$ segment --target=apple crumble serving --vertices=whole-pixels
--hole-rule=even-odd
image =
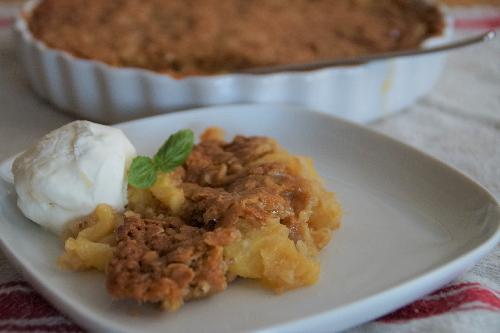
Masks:
[[[221,130],[209,127],[201,137],[201,142],[188,150],[189,143],[185,140],[175,145],[174,140],[181,141],[178,133],[171,137],[153,158],[135,157],[129,171],[128,204],[126,213],[116,213],[108,205],[99,205],[93,213],[80,221],[69,230],[60,264],[64,267],[76,270],[95,268],[105,272],[107,288],[114,299],[132,299],[142,303],[154,303],[165,309],[175,310],[187,300],[204,297],[223,291],[231,281],[238,277],[255,279],[278,293],[316,283],[321,268],[315,256],[329,242],[333,231],[340,226],[341,209],[333,194],[325,189],[310,160],[304,157],[291,155],[270,138],[237,136],[230,142],[225,141]]]
[[[50,47],[66,51],[77,57],[100,61],[113,66],[142,68],[179,77],[190,75],[219,74],[254,67],[307,62],[323,59],[335,59],[391,51],[417,48],[428,38],[441,34],[443,29],[443,17],[436,5],[423,0],[205,0],[116,0],[112,1],[92,0],[42,0],[27,18],[30,29],[34,36]]]

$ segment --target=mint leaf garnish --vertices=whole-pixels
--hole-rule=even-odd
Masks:
[[[135,187],[143,189],[151,187],[155,183],[158,172],[171,172],[177,167],[183,164],[188,157],[194,145],[194,133],[189,129],[185,129],[177,132],[170,136],[155,155],[152,159],[145,156],[138,156],[134,158],[128,172],[128,183]]]
[[[152,186],[156,180],[156,169],[152,159],[148,157],[142,156],[137,156],[133,160],[128,172],[128,183],[135,187],[143,189],[148,188]]]
[[[186,129],[177,132],[169,137],[156,154],[153,160],[156,167],[163,172],[169,172],[173,170],[178,166],[183,164],[189,155],[194,144],[194,134],[190,129]]]

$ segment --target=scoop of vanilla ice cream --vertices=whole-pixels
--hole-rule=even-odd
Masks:
[[[108,204],[117,210],[123,210],[127,200],[127,180],[126,175],[127,169],[136,152],[133,146],[121,130],[87,121],[75,121],[51,132],[41,139],[38,143],[18,157],[14,162],[12,169],[19,207],[26,217],[57,234],[61,234],[68,222],[91,213],[99,203]]]

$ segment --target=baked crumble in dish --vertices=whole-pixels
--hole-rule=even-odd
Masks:
[[[445,25],[438,6],[424,0],[231,0],[117,0],[113,1],[91,0],[42,0],[27,18],[30,30],[35,37],[50,47],[68,52],[77,57],[100,61],[113,66],[143,68],[177,77],[226,73],[256,67],[309,62],[322,59],[334,59],[392,51],[418,48],[427,39],[441,34]]]
[[[291,155],[271,138],[237,136],[230,142],[225,142],[222,130],[210,127],[202,134],[200,143],[193,146],[183,163],[168,172],[158,172],[150,185],[142,188],[129,185],[127,210],[120,214],[107,205],[99,204],[92,214],[71,224],[65,233],[65,251],[58,261],[63,268],[74,270],[97,269],[104,272],[108,291],[114,299],[131,299],[143,303],[158,304],[162,309],[175,310],[188,300],[205,297],[225,290],[230,282],[239,277],[254,279],[278,293],[313,284],[318,280],[320,269],[317,254],[329,243],[333,231],[340,226],[341,209],[333,194],[327,191],[309,158]]]

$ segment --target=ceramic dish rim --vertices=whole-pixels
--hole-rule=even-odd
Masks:
[[[377,293],[343,305],[341,307],[319,312],[297,320],[286,322],[263,328],[264,331],[282,330],[293,329],[293,326],[301,325],[330,316],[335,312],[348,312],[365,307],[371,307],[369,303],[374,302],[379,298],[395,297],[402,290],[415,288],[427,281],[443,279],[446,274],[457,269],[462,266],[464,261],[476,261],[494,247],[500,239],[500,219],[496,221],[497,229],[477,245],[443,264],[423,272],[392,287]],[[0,247],[9,259],[22,273],[25,278],[31,283],[63,313],[70,313],[70,317],[74,319],[78,324],[91,329],[111,329],[107,325],[112,322],[104,317],[97,317],[91,312],[91,324],[89,324],[87,315],[88,311],[81,308],[78,301],[51,290],[54,288],[42,280],[43,276],[39,276],[36,269],[32,269],[11,251],[0,234]],[[384,142],[395,144],[420,156],[443,168],[468,182],[472,186],[483,193],[493,205],[498,215],[500,208],[499,202],[490,192],[476,181],[461,171],[409,145],[361,125],[319,112],[307,110],[317,117],[321,117],[326,121],[334,121],[376,137]],[[205,107],[187,111],[181,111],[135,120],[120,123],[113,126],[120,128],[136,123],[162,117],[170,117],[182,114],[186,116],[190,114],[203,113],[207,111],[220,112],[227,108],[252,107],[248,105],[231,105],[225,106]],[[0,177],[8,184],[8,179],[4,173],[13,157],[0,162]],[[304,112],[301,107],[292,107],[292,112]],[[0,184],[1,188],[6,186]]]

